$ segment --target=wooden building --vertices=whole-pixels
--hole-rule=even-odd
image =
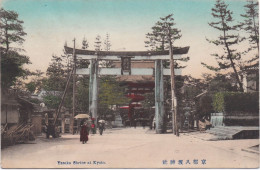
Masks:
[[[27,142],[30,140],[35,140],[35,137],[32,130],[33,125],[32,122],[32,115],[34,107],[33,103],[32,103],[25,99],[16,95],[12,94],[2,94],[1,97],[1,146],[4,147],[8,145],[11,145],[22,142]]]
[[[1,98],[1,124],[7,124],[11,126],[11,125],[21,123],[31,123],[32,121],[32,116],[34,108],[34,104],[25,99],[21,97],[16,97],[12,95],[2,95]]]

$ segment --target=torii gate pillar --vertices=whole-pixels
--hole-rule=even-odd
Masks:
[[[89,113],[91,114],[92,118],[95,118],[95,124],[97,124],[97,108],[98,90],[97,80],[98,68],[98,61],[97,59],[94,59],[90,60],[90,68],[89,89]]]
[[[164,110],[164,93],[163,76],[163,69],[162,60],[156,60],[155,63],[155,104],[156,128],[156,133],[160,134],[163,133],[163,123],[165,111]]]

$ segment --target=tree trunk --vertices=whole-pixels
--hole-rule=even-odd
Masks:
[[[9,29],[5,28],[5,32],[6,44],[6,54],[9,50],[9,46],[8,37],[9,39],[8,34],[8,30]],[[6,22],[6,24],[7,24],[7,23]]]
[[[225,16],[222,16],[222,25],[223,30],[224,38],[225,47],[227,48],[228,56],[229,61],[230,59],[231,65],[235,74],[236,80],[239,85],[239,91],[243,92],[243,86],[239,78],[237,71],[235,67],[235,65],[232,59],[232,54],[226,41],[227,37],[226,39],[226,31],[224,25],[224,19],[223,17]],[[222,13],[220,14],[222,15]]]

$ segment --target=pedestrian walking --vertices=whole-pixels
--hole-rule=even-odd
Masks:
[[[153,127],[153,117],[150,117],[149,121],[149,125],[151,131]]]
[[[92,122],[91,127],[92,134],[95,134],[96,132],[96,128],[94,122],[93,124]]]
[[[83,125],[81,127],[80,136],[80,140],[83,144],[87,142],[88,141],[88,137],[89,133],[87,122],[85,121]]]
[[[134,119],[134,127],[136,128],[137,121],[138,120]]]
[[[102,135],[105,128],[105,123],[103,122],[101,123],[99,123],[99,131],[100,135]]]
[[[46,137],[48,140],[50,135],[54,138],[56,138],[55,127],[56,126],[54,126],[52,121],[49,121],[47,125],[45,126],[47,127],[46,132]]]
[[[143,118],[142,123],[143,129],[145,129],[146,123],[146,122]]]

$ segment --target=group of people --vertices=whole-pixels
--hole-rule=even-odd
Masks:
[[[86,120],[82,120],[81,124],[80,133],[80,140],[83,144],[87,143],[90,129],[91,129],[93,135],[94,134],[96,133],[96,127],[94,121],[92,123],[89,129],[89,125],[87,121]],[[102,135],[104,130],[105,130],[105,122],[102,122],[98,123],[98,126],[100,135]]]

